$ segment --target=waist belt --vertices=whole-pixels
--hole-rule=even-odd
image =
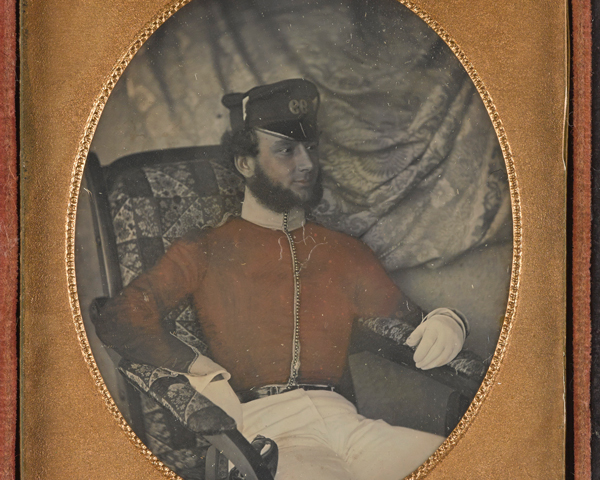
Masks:
[[[267,385],[258,387],[253,387],[252,389],[236,393],[241,402],[244,403],[269,396],[276,395],[297,389],[310,390],[316,390],[335,391],[335,387],[331,385],[313,384],[299,384],[291,386],[283,384],[275,384],[271,385]]]

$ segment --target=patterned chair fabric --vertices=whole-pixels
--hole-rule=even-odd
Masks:
[[[124,286],[156,263],[173,241],[181,237],[194,228],[214,227],[220,225],[231,215],[239,215],[243,196],[243,183],[241,178],[219,160],[201,160],[194,162],[185,162],[135,168],[124,170],[109,186],[109,201],[113,220],[120,265]]]
[[[123,286],[154,265],[173,242],[194,228],[216,227],[226,221],[229,216],[240,214],[243,195],[243,183],[240,177],[218,158],[200,159],[151,165],[127,165],[127,158],[112,168],[119,170],[115,176],[108,174],[107,187]],[[205,456],[210,444],[201,437],[236,429],[235,421],[193,389],[186,378],[164,369],[122,360],[118,370],[141,392],[139,406],[144,431],[143,435],[150,450],[164,463],[186,480],[204,479]],[[189,302],[183,302],[163,319],[177,338],[205,354],[207,349],[196,314]]]

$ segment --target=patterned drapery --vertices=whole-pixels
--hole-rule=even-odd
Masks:
[[[228,126],[228,112],[219,102],[224,92],[245,91],[256,85],[296,77],[304,77],[316,83],[323,99],[319,119],[321,131],[321,157],[325,186],[325,198],[314,214],[319,223],[361,238],[374,250],[388,271],[425,264],[435,268],[478,246],[511,239],[512,226],[507,174],[498,141],[485,107],[464,68],[441,39],[414,14],[394,0],[387,3],[364,0],[325,1],[230,0],[196,1],[185,7],[156,32],[132,61],[107,103],[92,146],[104,164],[129,153],[167,147],[216,144]]]

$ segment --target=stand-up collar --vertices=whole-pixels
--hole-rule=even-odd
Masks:
[[[275,230],[283,230],[283,214],[274,212],[260,203],[246,185],[245,192],[245,197],[242,206],[241,217],[246,220],[259,226]],[[305,213],[303,209],[295,206],[288,214],[288,230],[292,231],[305,226]]]

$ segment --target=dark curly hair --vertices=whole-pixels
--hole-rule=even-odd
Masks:
[[[231,162],[231,166],[235,169],[235,165],[234,161],[236,157],[245,156],[256,157],[259,152],[259,140],[253,128],[246,128],[234,132],[230,131],[226,131],[221,138],[221,144],[223,151],[224,158]]]

